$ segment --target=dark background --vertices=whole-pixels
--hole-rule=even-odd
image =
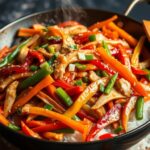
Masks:
[[[62,6],[67,5],[73,5],[71,6],[77,5],[81,7],[87,7],[107,10],[116,12],[121,13],[123,13],[126,8],[132,0],[0,0],[0,27],[2,27],[7,24],[21,17],[35,12],[52,9]],[[150,6],[144,3],[143,3],[139,5],[132,11],[131,16],[137,20],[141,21],[143,19],[150,19],[150,14],[149,16],[150,10]]]
[[[0,0],[0,28],[1,28],[7,24],[23,16],[29,15],[29,14],[41,11],[48,10],[60,7],[71,6],[71,7],[76,6],[84,7],[89,8],[93,8],[106,10],[115,12],[119,13],[123,13],[129,4],[133,0]],[[137,5],[130,15],[130,17],[131,17],[139,21],[142,21],[142,19],[150,19],[150,6],[145,3],[143,3],[138,5]],[[18,150],[5,141],[0,137],[0,150]]]

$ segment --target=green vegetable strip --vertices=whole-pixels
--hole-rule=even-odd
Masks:
[[[118,76],[118,73],[116,73],[116,74],[112,76],[112,77],[109,81],[104,91],[105,94],[109,94],[111,91],[115,83]]]
[[[106,51],[108,55],[111,55],[110,50],[108,47],[107,43],[104,41],[102,41],[102,45],[103,47]]]
[[[73,102],[71,98],[63,89],[59,87],[59,88],[56,89],[56,93],[63,101],[66,105],[66,106],[70,106],[74,103]]]
[[[109,76],[106,71],[101,71],[101,76],[104,77],[108,77]]]
[[[93,60],[93,55],[91,54],[87,55],[85,55],[86,60]]]
[[[64,128],[66,129],[61,129],[53,131],[56,133],[70,133],[70,134],[74,133],[74,130],[70,128]]]
[[[77,116],[75,115],[71,118],[76,121],[81,121],[81,119]]]
[[[31,64],[30,69],[31,71],[35,71],[38,70],[38,66],[32,65]]]
[[[48,104],[44,105],[45,110],[46,109],[51,110],[53,109],[53,105],[49,104]]]
[[[99,87],[100,92],[102,92],[103,93],[105,89],[104,85],[102,84],[100,84],[100,89]]]
[[[140,97],[138,97],[136,105],[136,119],[138,120],[142,120],[143,118],[143,113],[144,103],[144,99],[141,95]]]
[[[29,38],[29,39],[20,44],[13,52],[9,54],[1,61],[0,62],[0,67],[2,67],[13,61],[19,52],[21,48],[25,46],[30,40],[32,38]]]
[[[8,125],[9,128],[15,131],[19,131],[21,129],[19,127],[11,123]]]
[[[18,88],[21,90],[25,89],[36,84],[40,81],[50,73],[47,69],[43,68],[41,69],[32,76],[26,79],[20,83]]]
[[[122,128],[124,127],[120,126],[118,128],[114,130],[114,133],[118,134],[119,133],[124,129]]]
[[[75,85],[80,86],[81,86],[83,82],[82,81],[81,79],[77,80],[75,83]]]
[[[89,36],[89,41],[91,41],[91,42],[96,40],[96,35],[94,34]]]
[[[54,62],[57,58],[57,54],[54,54],[48,62],[49,65],[53,65]]]
[[[75,63],[76,68],[80,70],[85,70],[86,69],[86,65],[84,65],[79,63]]]

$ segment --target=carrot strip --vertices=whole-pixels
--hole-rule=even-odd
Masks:
[[[36,34],[41,34],[41,30],[32,29],[26,28],[20,28],[19,33],[18,31],[18,36],[23,37],[27,37],[32,36]]]
[[[119,36],[126,40],[130,45],[135,47],[137,44],[137,40],[125,31],[117,26],[115,23],[111,22],[108,24],[108,28],[110,28],[110,29],[118,32]]]
[[[94,24],[87,29],[92,30],[96,28],[100,29],[101,28],[111,22],[115,21],[118,17],[119,16],[115,15],[114,16],[106,20],[99,22],[98,22],[95,24]]]
[[[9,121],[1,114],[0,115],[0,123],[6,126],[10,125],[9,124]]]
[[[148,95],[147,94],[146,90],[143,87],[139,81],[138,83],[138,81],[134,75],[129,71],[127,67],[122,64],[117,60],[113,57],[108,55],[107,54],[104,49],[105,48],[100,47],[102,48],[98,48],[97,51],[100,55],[101,58],[114,69],[124,78],[130,82],[134,90],[140,94],[140,95],[144,96]]]
[[[46,122],[42,121],[34,120],[30,120],[32,121],[28,121],[26,122],[28,126],[32,128],[35,127],[46,125]]]
[[[88,130],[88,129],[87,125],[84,125],[67,117],[67,116],[54,112],[43,108],[36,107],[32,107],[32,106],[27,105],[23,107],[22,112],[25,113],[38,115],[50,118],[55,119],[65,124],[71,128],[78,131],[82,133],[84,137],[83,138],[85,141],[85,135],[87,134]]]
[[[15,103],[13,107],[13,110],[15,110],[20,107],[27,103],[32,97],[33,97],[40,91],[44,88],[51,84],[53,81],[52,77],[49,75],[47,76],[37,84],[30,90],[31,91],[27,93],[27,94],[20,97],[19,98]]]
[[[0,59],[4,57],[9,51],[10,53],[10,49],[6,46],[4,47],[0,50]]]

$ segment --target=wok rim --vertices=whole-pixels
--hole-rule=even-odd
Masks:
[[[99,140],[87,142],[64,142],[50,141],[43,139],[39,139],[28,136],[24,134],[22,134],[11,129],[1,124],[0,123],[0,127],[4,128],[8,131],[18,135],[18,136],[22,136],[30,140],[34,140],[36,142],[42,142],[47,144],[51,144],[68,145],[86,145],[97,144],[101,143],[110,142],[116,142],[116,143],[121,140],[123,140],[129,137],[136,135],[140,132],[141,132],[149,126],[150,126],[150,120],[148,121],[147,121],[143,124],[136,128],[132,130],[127,132],[127,133],[120,135],[117,136],[113,138],[103,140]],[[0,29],[0,34],[4,32],[8,28],[18,23],[27,19],[41,15],[42,15],[56,11],[56,9],[52,9],[50,10],[42,11],[34,13],[31,14],[17,19],[14,21],[6,25]],[[137,24],[142,25],[142,23],[136,20],[135,21],[132,17],[126,16],[125,16],[122,14],[114,12],[101,9],[91,8],[81,8],[86,11],[91,11],[107,13],[114,15],[117,15],[121,17],[129,20]],[[69,9],[71,9],[70,7]]]

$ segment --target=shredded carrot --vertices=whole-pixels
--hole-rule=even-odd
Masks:
[[[0,59],[4,57],[9,51],[10,53],[10,49],[6,46],[4,47],[0,50]]]
[[[137,41],[134,37],[129,34],[124,30],[118,27],[115,23],[111,22],[108,24],[108,28],[110,28],[110,29],[118,32],[119,36],[126,40],[131,46],[135,47],[137,45]]]
[[[98,22],[95,24],[94,24],[87,29],[92,30],[96,28],[100,29],[101,28],[111,22],[115,21],[118,17],[119,16],[115,15],[114,16],[106,20],[99,22]]]
[[[114,102],[116,103],[120,103],[121,104],[126,102],[128,100],[124,99],[118,99]]]
[[[32,88],[27,94],[20,97],[19,98],[15,103],[13,106],[13,110],[15,110],[20,107],[27,103],[30,99],[34,96],[41,90],[51,84],[53,81],[52,77],[49,75],[47,76],[36,85],[34,85],[36,86]]]

